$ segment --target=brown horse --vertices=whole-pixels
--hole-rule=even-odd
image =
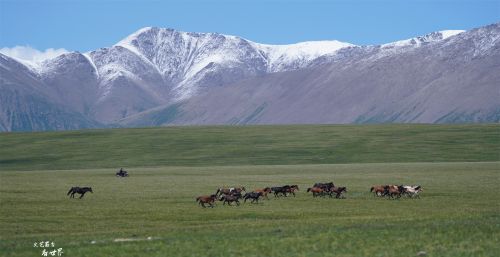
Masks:
[[[286,193],[291,194],[295,197],[296,195],[295,196],[295,191],[299,191],[299,189],[298,185],[292,185],[284,190],[286,190]]]
[[[309,188],[308,187],[307,192],[312,192],[313,196],[313,197],[317,197],[318,195],[320,196],[324,196],[325,192],[326,191],[322,188],[318,187],[312,187],[314,188]]]
[[[376,185],[371,187],[370,192],[373,192],[374,194],[374,196],[380,196],[378,197],[384,196],[385,189],[383,188],[387,185]]]
[[[200,205],[204,208],[206,208],[205,204],[209,204],[210,207],[213,208],[215,204],[215,201],[217,196],[214,193],[213,195],[207,196],[200,196],[196,198],[196,200],[199,204]]]
[[[340,198],[346,198],[341,195],[345,192],[347,192],[347,188],[345,187],[334,187],[330,188],[330,197],[332,197],[332,193],[335,193],[336,194],[335,198],[339,199]]]
[[[268,200],[269,200],[268,195],[267,197],[268,193],[271,193],[271,188],[267,187],[266,188],[260,189],[256,189],[252,192],[260,193],[258,192],[262,193],[262,196],[266,198]]]
[[[402,194],[406,191],[404,187],[405,186],[401,186],[387,185],[384,188],[384,195],[391,196],[389,197],[394,198],[395,195],[398,198],[400,198]]]

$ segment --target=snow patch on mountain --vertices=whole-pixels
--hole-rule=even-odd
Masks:
[[[438,32],[442,34],[442,38],[443,40],[448,38],[452,36],[454,36],[463,32],[465,32],[465,30],[442,30],[444,31],[440,31]]]
[[[330,41],[311,41],[285,45],[271,45],[255,43],[251,43],[264,54],[268,62],[268,72],[276,72],[288,70],[291,64],[295,64],[294,68],[301,68],[307,66],[308,63],[321,56],[330,55],[343,48],[350,47],[356,47],[352,44],[334,40]]]
[[[95,72],[97,78],[99,78],[100,77],[98,68],[97,67],[91,57],[89,52],[81,54],[87,59],[87,60],[93,68]]]
[[[415,37],[413,38],[407,39],[381,45],[381,49],[382,48],[408,47],[410,46],[414,47],[418,47],[424,44],[440,41],[456,35],[460,33],[464,32],[464,30],[442,30],[444,31],[439,31],[427,34],[427,35]]]

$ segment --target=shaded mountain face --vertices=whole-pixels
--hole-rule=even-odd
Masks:
[[[211,33],[190,33],[158,28],[143,28],[113,46],[86,53],[67,53],[45,62],[37,68],[24,64],[0,54],[1,83],[0,88],[0,131],[70,129],[109,126],[151,126],[177,124],[272,124],[295,123],[364,123],[409,122],[437,123],[442,122],[498,122],[500,118],[500,78],[498,74],[500,63],[500,24],[494,24],[469,31],[442,31],[415,38],[377,46],[358,46],[337,41],[308,42],[278,46],[260,44],[237,37]],[[43,116],[43,112],[52,114]]]
[[[176,107],[175,119],[168,124],[278,124],[311,123],[435,123],[498,122],[500,118],[500,32],[496,26],[497,32],[491,33],[490,28],[464,33],[439,43],[425,46],[400,53],[387,55],[377,48],[366,54],[346,60],[308,69],[272,74],[259,78],[246,80],[197,96]],[[144,113],[145,119],[135,115],[124,122],[133,125],[148,125],[140,121],[150,121],[154,113]]]
[[[29,69],[25,66],[10,58],[0,55],[0,131],[22,131],[45,130],[63,130],[85,128],[95,128],[105,126],[93,120],[76,110],[67,107],[60,100],[59,96],[56,96],[58,83],[53,83],[54,87],[48,87],[40,76]],[[74,99],[81,100],[80,96]],[[76,74],[81,74],[79,70]],[[72,93],[70,90],[65,92]]]

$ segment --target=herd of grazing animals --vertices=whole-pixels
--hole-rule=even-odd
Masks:
[[[286,185],[279,186],[261,188],[248,192],[245,187],[222,188],[218,188],[215,194],[200,196],[196,198],[196,202],[204,208],[209,207],[213,208],[218,200],[222,202],[225,206],[226,202],[229,206],[233,203],[239,207],[241,199],[245,204],[248,199],[252,203],[258,203],[261,197],[269,201],[268,194],[273,193],[275,198],[283,197],[287,197],[291,195],[296,196],[296,191],[300,191],[298,185]],[[387,197],[391,199],[398,198],[405,196],[412,198],[420,198],[421,186],[395,185],[375,185],[370,188],[370,192],[379,197]],[[329,196],[331,198],[341,199],[345,198],[344,193],[347,193],[347,188],[343,187],[335,186],[332,181],[327,183],[316,183],[306,191],[312,193],[313,198]],[[74,198],[74,194],[80,194],[79,200],[84,196],[86,192],[93,192],[91,187],[71,187],[67,194],[70,198]],[[114,175],[120,177],[128,177],[128,172],[122,169]]]

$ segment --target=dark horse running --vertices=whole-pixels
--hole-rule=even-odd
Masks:
[[[245,204],[247,200],[250,199],[251,199],[251,203],[258,203],[259,199],[263,194],[262,192],[249,192],[251,193],[247,193],[243,196]]]
[[[92,188],[90,187],[82,187],[84,188],[77,187],[73,187],[68,191],[67,195],[70,195],[70,198],[74,198],[75,193],[81,194],[80,199],[84,196],[86,192],[90,192],[93,193]]]

